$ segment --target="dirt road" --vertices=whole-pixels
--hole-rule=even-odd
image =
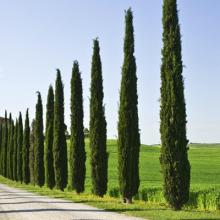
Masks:
[[[78,203],[74,203],[70,201],[61,199],[56,199],[42,196],[22,190],[9,187],[0,183],[0,220],[137,220],[141,218],[128,217],[124,215],[106,211],[89,206],[84,204]]]

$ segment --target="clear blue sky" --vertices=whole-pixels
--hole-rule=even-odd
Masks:
[[[56,74],[55,69],[60,67],[65,87],[65,123],[70,126],[70,83],[72,63],[76,58],[79,62],[83,80],[85,117],[83,122],[86,128],[89,124],[89,91],[92,48],[92,39],[99,37],[103,69],[104,87],[108,137],[115,137],[117,133],[119,91],[123,58],[124,10],[131,6],[134,14],[135,42],[137,66],[139,102],[139,114],[142,144],[160,143],[159,126],[160,71],[162,39],[161,41],[162,29],[161,19],[162,13],[162,0],[113,0],[109,1],[97,0],[41,0],[35,1],[31,0],[0,0],[0,111],[3,116],[6,108],[15,118],[20,110],[25,115],[26,108],[30,108],[30,117],[34,117],[37,89],[42,93],[43,102],[45,108],[47,92],[49,84],[54,84]],[[220,32],[219,28],[220,14],[220,0],[179,0],[178,5],[182,36],[185,88],[188,122],[187,128],[188,138],[191,142],[220,142]]]

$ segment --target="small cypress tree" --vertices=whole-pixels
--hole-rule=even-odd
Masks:
[[[35,180],[34,167],[35,159],[34,155],[35,141],[35,119],[33,119],[31,126],[30,141],[30,146],[29,157],[29,161],[30,177],[30,183],[33,185],[35,185]]]
[[[79,66],[77,61],[75,61],[73,65],[71,83],[71,128],[70,151],[70,156],[69,160],[70,164],[70,186],[74,189],[75,189],[77,193],[80,193],[84,191],[84,187],[86,167],[85,166],[86,156],[84,138],[83,114],[83,105],[82,88],[82,84],[81,75],[79,71]]]
[[[54,113],[54,95],[53,88],[54,87],[50,86],[48,91],[47,102],[46,124],[46,131],[45,150],[45,180],[47,187],[49,187],[51,190],[55,185],[54,167],[53,154],[53,133]]]
[[[105,112],[103,104],[103,96],[104,98],[103,89],[103,84],[102,73],[101,60],[99,52],[100,51],[98,38],[94,40],[92,61],[91,76],[91,85],[90,90],[91,94],[90,101],[90,135],[91,163],[91,169],[92,187],[92,191],[94,194],[102,197],[107,191],[107,185],[108,177],[107,179],[108,161],[108,154],[106,148],[106,127]]]
[[[35,134],[35,138],[34,157],[34,168],[35,184],[36,184],[41,187],[42,185],[43,187],[45,179],[44,166],[44,143],[43,124],[43,112],[42,101],[40,92],[37,92],[38,96],[37,105],[36,103],[35,122],[35,130],[34,128]]]
[[[15,127],[13,119],[12,121],[11,133],[10,146],[10,177],[13,181],[14,180],[13,173],[13,166],[14,160],[13,162],[14,148],[14,137]]]
[[[55,178],[56,188],[62,190],[66,187],[67,183],[67,148],[65,132],[64,115],[64,100],[63,85],[61,77],[61,74],[59,69],[57,69],[57,76],[55,86],[55,92],[54,113],[54,131],[53,148],[54,164]]]
[[[8,141],[8,124],[7,111],[5,111],[4,129],[3,132],[4,130],[3,137],[3,150],[2,165],[3,176],[6,177],[7,177],[7,157]]]
[[[124,202],[130,203],[132,202],[132,198],[138,191],[139,186],[140,182],[139,177],[139,161],[140,139],[138,120],[138,111],[137,107],[138,103],[137,87],[136,64],[134,53],[134,41],[133,16],[130,8],[126,11],[125,20],[125,27],[124,50],[124,61],[122,69],[122,75],[120,93],[119,119],[118,126],[118,140],[119,162],[118,166],[119,170],[119,183],[120,189]]]
[[[29,115],[28,110],[27,108],[26,114],[25,125],[23,139],[23,155],[22,153],[23,159],[23,177],[23,181],[26,185],[27,184],[30,182],[30,175],[29,162],[29,158],[30,142],[30,132],[29,119]]]
[[[17,180],[21,182],[22,182],[23,178],[22,177],[22,157],[23,135],[23,128],[22,115],[20,111],[18,121],[17,139]]]
[[[12,129],[12,117],[10,112],[9,116],[8,125],[8,136],[7,140],[8,144],[7,149],[7,178],[11,179],[11,171],[10,156],[11,149]]]
[[[9,142],[8,149],[8,178],[13,179],[13,154],[14,148],[13,150],[14,146],[14,122],[13,122],[11,114],[10,113],[9,120],[9,133],[8,144]]]
[[[184,84],[182,74],[183,69],[181,51],[181,39],[180,28],[178,18],[177,5],[176,0],[164,0],[163,5],[163,44],[162,55],[161,78],[161,102],[160,117],[161,123],[160,125],[161,141],[162,146],[160,160],[162,170],[164,186],[163,186],[165,199],[174,210],[182,209],[180,208],[189,200],[190,174],[190,166],[187,155],[188,147],[187,148],[188,141],[186,137],[186,114],[184,94]]]
[[[13,158],[12,156],[13,160],[13,180],[17,181],[18,180],[17,175],[17,146],[18,148],[17,142],[18,126],[18,120],[16,119],[15,127],[14,130],[13,145]]]

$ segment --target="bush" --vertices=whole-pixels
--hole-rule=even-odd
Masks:
[[[189,201],[188,202],[184,207],[186,209],[191,209],[204,210],[211,211],[220,210],[220,189],[213,188],[207,189],[202,189],[196,188],[198,189],[193,189],[190,193]],[[159,188],[154,187],[156,188],[146,188],[140,189],[138,193],[134,196],[134,200],[141,200],[146,202],[157,203],[166,203],[166,201],[163,195],[163,193],[162,188],[157,187]],[[112,197],[118,198],[120,196],[119,189],[118,187],[114,187],[109,190],[109,195]]]
[[[145,188],[141,190],[140,190],[138,194],[139,194],[139,199],[145,201],[155,203],[164,203],[166,202],[164,198],[163,193],[161,188]]]
[[[110,189],[109,192],[109,196],[116,198],[118,198],[120,195],[119,191],[119,187],[114,187]]]

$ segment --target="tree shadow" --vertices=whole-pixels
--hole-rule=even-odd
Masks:
[[[6,193],[4,194],[0,194],[0,199],[1,197],[14,196],[33,196],[33,194],[31,193],[12,193],[14,194],[10,193]]]
[[[129,211],[129,212],[136,211],[162,211],[166,210],[162,208],[158,209],[160,208],[156,209],[144,208],[133,208],[131,209],[127,208],[129,209],[124,208],[126,209],[120,208],[122,209],[118,208],[113,209],[115,208],[110,209],[112,208],[108,209],[105,209],[106,211],[111,212],[119,212],[121,213]]]
[[[191,219],[187,218],[182,218],[179,220],[220,220],[220,218],[193,218],[195,219],[189,218]]]
[[[45,203],[54,204],[60,204],[58,203],[67,204],[72,203],[71,201],[67,202],[69,201],[42,201],[36,200],[38,201],[31,201],[17,202],[10,202],[0,203],[0,205],[6,205],[21,204],[29,204],[40,203],[47,204]]]
[[[17,213],[21,213],[25,212],[23,213],[34,212],[93,212],[104,213],[108,213],[108,211],[99,209],[70,209],[54,208],[48,208],[44,209],[27,209],[11,210],[2,210],[1,209],[0,214]]]
[[[0,197],[0,199],[8,199],[6,200],[13,199],[19,199],[32,198],[41,198],[42,200],[42,196],[35,196],[31,195],[33,196],[22,196],[8,197]]]

